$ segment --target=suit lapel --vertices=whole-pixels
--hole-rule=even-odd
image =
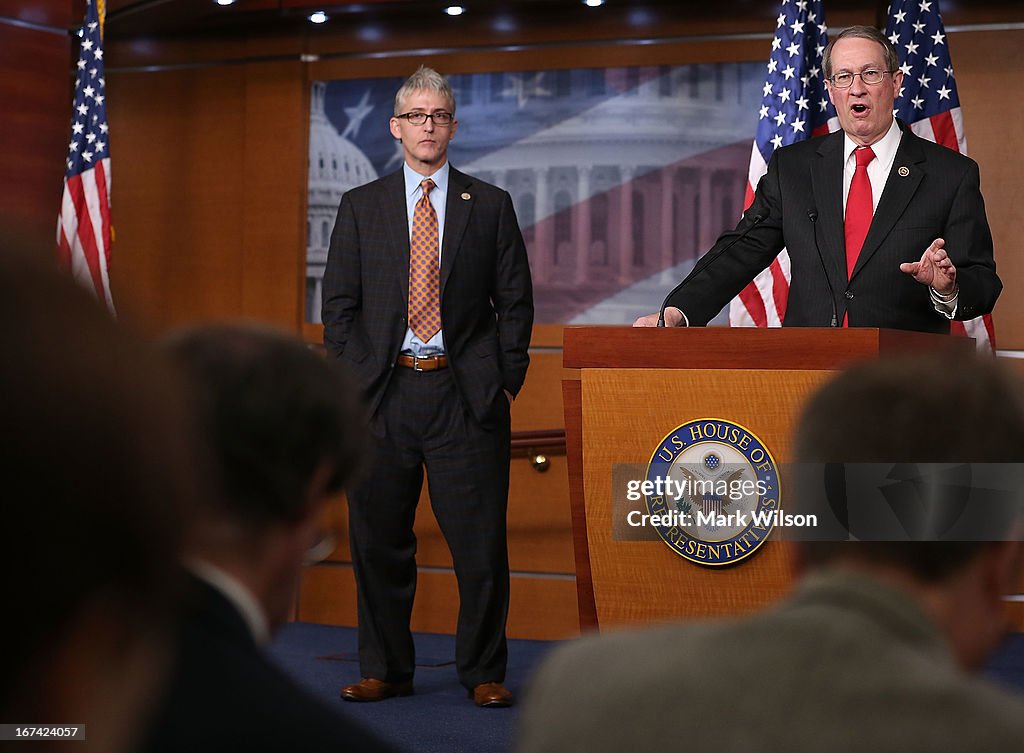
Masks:
[[[908,129],[904,130],[894,161],[879,201],[861,252],[851,278],[855,278],[879,248],[909,204],[924,176],[924,171],[919,165],[925,161],[924,155],[918,144],[917,139]]]
[[[440,288],[442,295],[459,251],[474,201],[471,189],[473,179],[451,167],[449,173],[449,184],[447,194],[443,245],[441,257]]]
[[[842,203],[843,187],[843,162],[842,158],[844,137],[841,131],[822,140],[817,152],[818,158],[811,166],[812,191],[817,205],[818,219],[814,229],[818,234],[818,242],[834,288],[838,290],[845,289],[847,282],[845,272],[846,266],[845,257],[844,216]]]
[[[388,256],[387,267],[394,270],[403,301],[408,305],[409,269],[410,244],[408,232],[409,222],[405,192],[404,167],[384,179],[380,201],[388,238],[386,245]]]

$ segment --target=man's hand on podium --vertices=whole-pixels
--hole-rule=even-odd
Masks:
[[[670,327],[685,326],[683,313],[676,307],[669,306],[665,308],[665,326]],[[659,313],[656,312],[648,315],[639,317],[633,324],[634,327],[656,327],[658,323]]]

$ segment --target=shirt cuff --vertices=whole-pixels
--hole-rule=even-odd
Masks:
[[[941,297],[935,290],[929,286],[929,294],[935,311],[951,320],[955,317],[957,306],[959,289],[957,287],[951,297]]]

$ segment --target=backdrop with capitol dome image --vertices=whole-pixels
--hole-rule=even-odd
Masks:
[[[534,282],[538,323],[624,324],[653,309],[725,229],[733,227],[742,213],[750,154],[764,81],[763,63],[722,63],[448,75],[456,94],[459,130],[449,149],[450,161],[460,170],[510,191],[527,245]],[[402,148],[391,136],[387,124],[402,77],[313,82],[311,96],[307,233],[306,321],[320,323],[323,273],[338,205],[344,192],[401,168]],[[727,310],[715,321],[727,325]]]

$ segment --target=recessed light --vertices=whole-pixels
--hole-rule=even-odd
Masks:
[[[467,9],[463,6],[457,5],[453,5],[445,8],[444,11],[447,15],[452,16],[459,16],[465,13]]]
[[[322,11],[317,11],[313,13],[308,17],[309,21],[315,24],[321,24],[325,23],[329,19],[326,13]]]
[[[604,4],[605,0],[583,0],[583,4],[589,7],[598,7]]]
[[[216,4],[223,6],[228,6],[234,4],[235,0],[216,0]]]

